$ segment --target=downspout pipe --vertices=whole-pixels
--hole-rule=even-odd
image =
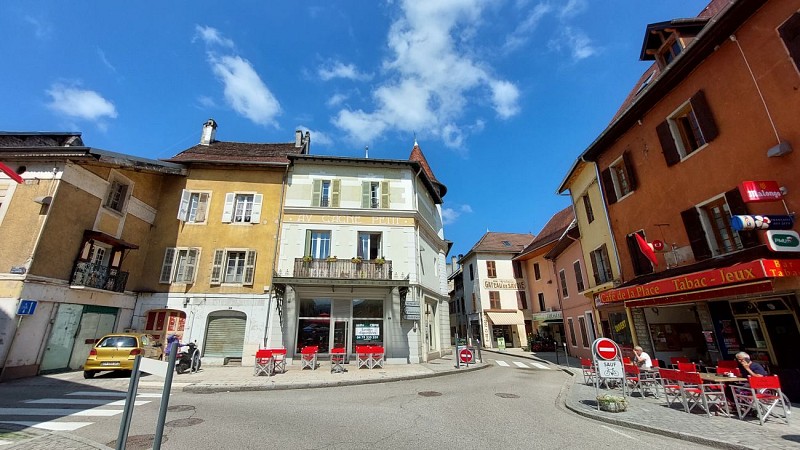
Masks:
[[[288,174],[291,163],[286,166],[282,181],[281,195],[279,205],[279,214],[275,242],[275,247],[273,256],[272,275],[270,281],[270,290],[267,299],[267,308],[265,328],[263,342],[264,347],[268,348],[268,337],[269,333],[272,303],[274,288],[273,280],[277,272],[279,247],[282,229],[283,214],[285,201],[286,192],[288,181]]]

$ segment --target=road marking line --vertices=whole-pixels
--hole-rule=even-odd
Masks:
[[[43,398],[45,399],[28,400],[23,403],[40,404],[63,404],[86,405],[95,405],[118,406],[124,406],[125,400],[112,401],[101,399],[82,399],[60,398]],[[135,406],[143,405],[151,402],[149,401],[139,401],[135,401]]]
[[[104,391],[100,392],[92,391],[78,391],[66,394],[70,396],[81,396],[114,397],[126,397],[128,392],[112,391]],[[136,397],[149,398],[161,398],[163,394],[157,393],[138,393]]]
[[[635,440],[635,438],[627,434],[613,429],[605,425],[601,425],[602,427],[607,429],[611,431],[619,434],[630,439]]]
[[[99,416],[108,417],[123,413],[123,410],[92,409],[82,410],[78,409],[54,408],[0,408],[0,415],[7,415],[14,416],[18,415],[39,416],[56,416],[60,417],[73,416]]]
[[[509,367],[509,364],[507,362],[498,360],[495,360],[496,363],[501,366],[505,367]]]
[[[15,421],[0,421],[0,423],[13,424],[22,426],[42,429],[52,431],[73,431],[83,427],[95,423],[93,422],[59,422],[55,421],[39,422]]]
[[[550,368],[540,363],[536,362],[532,362],[531,364],[537,368],[547,370],[551,369]]]
[[[527,365],[521,362],[514,361],[514,364],[519,367],[522,368],[530,368]]]

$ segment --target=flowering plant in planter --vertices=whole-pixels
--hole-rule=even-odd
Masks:
[[[312,261],[313,260],[312,256],[308,255],[304,255],[306,256],[303,256],[302,260],[304,263],[308,263]]]
[[[361,257],[356,256],[351,259],[351,262],[358,264],[362,263],[363,261]]]
[[[628,404],[627,400],[621,396],[612,395],[608,394],[604,394],[596,397],[599,406],[601,410],[611,412],[621,412],[626,411]]]
[[[375,259],[375,263],[379,265],[382,265],[386,262],[384,258],[383,257],[379,257]]]
[[[327,263],[328,262],[335,262],[337,261],[337,257],[335,256],[330,256],[326,258]]]

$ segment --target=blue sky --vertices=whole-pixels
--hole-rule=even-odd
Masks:
[[[249,142],[292,142],[295,129],[311,130],[311,153],[362,157],[366,145],[372,158],[406,159],[416,138],[438,179],[449,187],[444,204],[446,238],[455,242],[451,254],[466,253],[486,231],[537,233],[549,218],[570,203],[554,193],[576,157],[599,135],[649,63],[638,61],[646,24],[697,15],[709,0],[547,0],[236,1],[230,6],[208,1],[136,2],[38,1],[6,0],[0,18],[0,49],[5,67],[0,73],[0,129],[7,131],[79,131],[88,146],[157,159],[170,157],[198,142],[202,125],[210,116],[218,122],[217,140]]]

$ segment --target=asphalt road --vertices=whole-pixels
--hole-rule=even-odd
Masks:
[[[645,448],[698,449],[699,445],[593,421],[569,412],[561,406],[557,396],[568,376],[561,371],[517,367],[512,362],[525,360],[503,355],[495,356],[509,365],[455,375],[390,383],[315,389],[213,394],[187,394],[176,392],[171,396],[163,449],[183,450],[235,448],[354,449],[383,447],[396,449],[507,448]],[[130,435],[143,445],[131,441],[130,450],[145,448],[155,430],[159,398],[142,397],[140,401],[150,401],[136,407]],[[58,385],[0,394],[0,420],[10,420],[3,413],[9,405],[19,407],[24,398],[80,398],[66,395],[80,387]],[[68,432],[100,443],[112,444],[117,437],[120,415],[108,417],[91,417],[91,424]],[[87,381],[101,387],[105,379]],[[103,407],[73,404],[69,408]],[[140,394],[156,393],[151,389],[140,389]],[[70,417],[60,417],[57,422],[68,421]]]

